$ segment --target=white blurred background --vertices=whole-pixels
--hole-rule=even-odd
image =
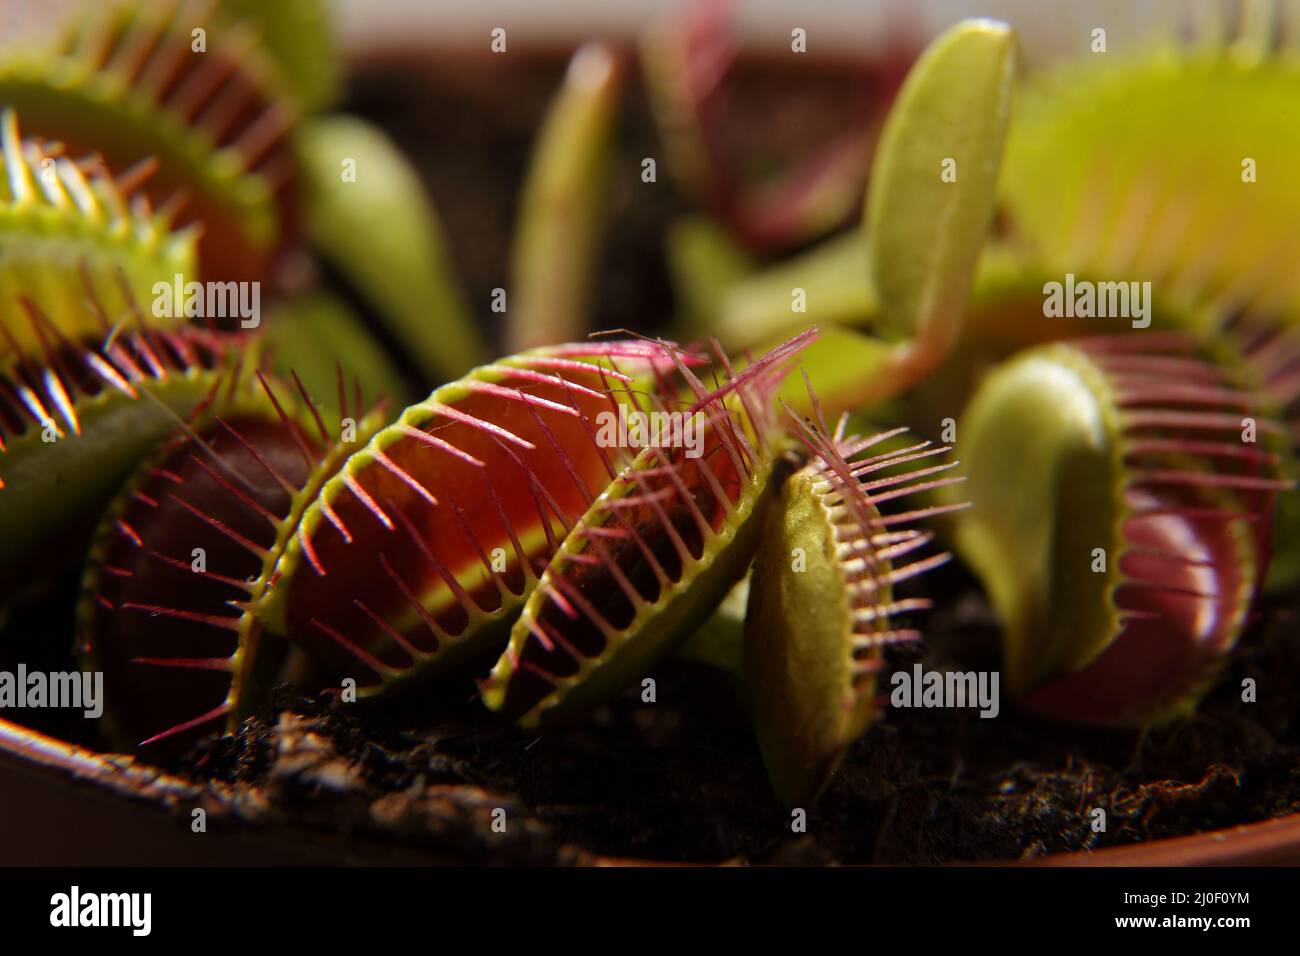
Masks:
[[[962,17],[984,15],[1007,19],[1020,31],[1026,52],[1033,58],[1086,50],[1093,27],[1106,27],[1109,50],[1120,52],[1154,33],[1216,31],[1216,24],[1233,23],[1244,7],[1276,4],[1290,23],[1300,22],[1300,0],[737,0],[737,28],[751,45],[778,47],[789,43],[789,30],[798,25],[808,32],[809,51],[870,49],[887,35],[884,26],[891,22],[914,22],[929,34]],[[631,37],[651,17],[677,8],[674,0],[357,0],[332,0],[338,29],[347,49],[362,54],[440,44],[486,45],[489,30],[502,26],[519,43],[570,43],[586,37]],[[0,0],[0,43],[30,36],[70,7],[100,5],[106,0]]]
[[[749,42],[757,46],[789,44],[789,30],[798,25],[808,31],[810,53],[816,44],[829,49],[869,49],[885,35],[882,27],[892,20],[912,19],[932,33],[965,16],[991,16],[1012,21],[1021,33],[1025,46],[1037,54],[1086,51],[1093,27],[1106,27],[1110,49],[1119,50],[1153,32],[1182,31],[1193,25],[1211,29],[1214,21],[1238,16],[1238,0],[737,0],[737,27]],[[461,43],[485,42],[489,30],[499,25],[527,40],[568,41],[576,37],[633,35],[650,17],[681,5],[670,0],[481,0],[471,3],[442,0],[335,0],[341,29],[352,47],[366,49],[439,39]],[[1300,10],[1300,4],[1284,1],[1281,6]]]

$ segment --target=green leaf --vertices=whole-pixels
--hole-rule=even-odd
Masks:
[[[319,400],[332,398],[336,394],[338,368],[342,369],[350,395],[353,381],[359,381],[367,399],[388,398],[394,407],[402,408],[412,400],[403,377],[379,343],[343,301],[327,294],[316,293],[281,304],[267,326],[265,341],[273,349],[275,370],[283,375],[296,374],[311,395]]]
[[[959,521],[957,539],[961,555],[983,582],[1001,619],[1005,652],[1004,675],[1012,694],[1021,694],[1052,673],[1066,653],[1095,656],[1118,629],[1118,612],[1110,598],[1120,571],[1116,558],[1109,561],[1110,575],[1092,572],[1093,548],[1102,547],[1107,555],[1122,554],[1124,543],[1118,517],[1124,512],[1121,464],[1116,454],[1117,426],[1105,381],[1091,363],[1070,346],[1051,345],[1022,354],[990,373],[963,415],[958,430],[959,452],[970,478],[963,491],[974,505]]]
[[[731,290],[753,271],[755,264],[751,255],[715,220],[702,216],[687,216],[673,223],[665,239],[665,252],[678,310],[676,338],[685,342],[714,334],[726,343],[727,336],[719,327],[725,308],[724,303]],[[753,336],[746,344],[754,344],[760,336]]]
[[[730,349],[747,348],[777,337],[787,337],[795,331],[811,325],[822,327],[834,325],[869,326],[878,312],[878,301],[868,278],[861,270],[860,263],[868,254],[868,241],[862,231],[854,230],[828,240],[809,251],[730,285],[721,295],[721,305],[714,334]],[[803,291],[805,312],[793,311],[793,295],[796,288]]]
[[[506,340],[509,352],[581,338],[588,329],[588,301],[598,251],[597,246],[606,203],[606,176],[622,85],[622,68],[612,49],[593,43],[580,49],[574,56],[538,137],[524,190],[512,261],[513,305],[507,313]]]
[[[414,168],[390,139],[378,129],[355,117],[331,116],[305,123],[300,134],[299,151],[308,187],[307,222],[311,240],[370,304],[391,333],[407,350],[418,368],[433,382],[451,381],[487,358],[487,350],[457,288],[437,216]]]
[[[800,358],[800,364],[811,380],[827,417],[833,419],[842,413],[894,395],[899,391],[898,349],[893,345],[845,328],[830,327],[820,330],[819,338],[806,348]],[[779,397],[802,415],[811,412],[808,393],[801,377],[791,376],[782,387]]]
[[[221,6],[234,17],[249,20],[255,24],[263,46],[279,64],[300,103],[308,110],[320,109],[336,100],[340,86],[340,61],[333,33],[329,5],[321,0],[221,0]]]
[[[992,20],[967,20],[956,25],[931,44],[911,71],[887,121],[873,171],[866,221],[871,242],[871,276],[882,306],[881,331],[892,339],[914,339],[913,351],[931,364],[943,358],[960,328],[973,275],[993,211],[1001,156],[1009,114],[1016,59],[1015,36],[1009,26]],[[955,161],[955,180],[947,181],[954,169],[944,167],[948,160]]]
[[[734,586],[709,619],[685,639],[675,652],[674,658],[700,663],[727,673],[738,682],[743,680],[744,627],[751,579],[747,576]]]

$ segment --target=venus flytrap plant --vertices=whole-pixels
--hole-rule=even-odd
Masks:
[[[36,328],[26,313],[37,302],[46,321],[68,339],[107,334],[106,325],[121,321],[149,300],[154,283],[195,268],[197,229],[174,229],[168,212],[155,212],[138,190],[150,171],[147,164],[116,178],[96,159],[73,160],[57,145],[21,138],[17,113],[9,108],[0,113],[0,138],[4,175],[0,183],[0,321],[9,331],[0,345],[0,369],[9,365],[17,350],[39,349]],[[172,316],[161,316],[158,324],[171,324]]]
[[[87,659],[108,674],[118,743],[160,757],[201,734],[233,723],[262,697],[286,648],[263,633],[293,637],[323,675],[354,679],[363,697],[437,671],[491,645],[535,588],[570,611],[573,599],[605,621],[631,593],[642,603],[635,624],[565,707],[616,688],[630,658],[646,667],[706,614],[746,569],[775,460],[780,436],[771,434],[771,394],[810,331],[710,391],[691,369],[704,360],[657,341],[601,342],[546,348],[503,359],[441,389],[385,429],[374,414],[351,437],[328,426],[295,377],[306,410],[287,412],[274,387],[258,372],[259,394],[230,381],[140,471],[105,518],[84,584],[82,632]],[[704,417],[705,439],[682,448],[649,447],[640,452],[599,439],[597,421],[621,409],[672,408],[681,382],[689,386],[688,412]],[[590,566],[577,541],[627,563],[613,578],[639,591],[592,590],[589,602],[559,578]],[[532,692],[499,668],[485,688],[492,703],[495,689]],[[536,708],[549,711],[566,695],[555,691]],[[540,674],[525,646],[522,673]]]
[[[587,300],[598,253],[613,140],[619,111],[625,69],[617,52],[607,45],[589,44],[575,52],[535,144],[518,216],[511,264],[513,305],[506,313],[505,345],[511,352],[573,339],[587,330]]]
[[[102,520],[83,582],[79,618],[79,645],[89,668],[104,671],[110,733],[116,746],[162,759],[214,730],[230,731],[265,695],[288,646],[263,639],[262,626],[251,610],[274,580],[278,562],[305,509],[354,446],[346,438],[363,441],[383,423],[382,410],[363,411],[358,393],[351,408],[340,376],[338,423],[328,419],[295,377],[293,387],[273,382],[262,373],[236,371],[217,382],[189,421],[180,420],[171,437],[140,466]]]
[[[742,305],[746,323],[803,324],[812,315],[851,319],[861,308],[869,318],[869,335],[847,328],[834,329],[805,356],[827,409],[837,413],[881,401],[911,389],[943,360],[960,334],[971,285],[991,221],[1002,146],[1009,117],[1016,61],[1016,38],[1010,27],[994,21],[969,19],[954,26],[930,44],[910,71],[886,120],[872,168],[871,184],[860,235],[840,237],[797,259],[746,280],[722,298],[732,310]],[[866,255],[866,276],[843,273],[852,266],[855,251]],[[741,319],[731,310],[722,323],[730,335],[740,335]],[[806,394],[791,386],[783,397],[805,411]],[[802,290],[807,315],[792,306],[792,291]],[[846,367],[845,354],[852,354],[856,372]],[[758,300],[770,296],[768,309]]]
[[[174,414],[185,414],[198,405],[234,360],[236,344],[219,336],[185,327],[172,330],[131,327],[114,335],[106,329],[101,342],[66,340],[36,306],[28,302],[32,327],[41,343],[40,351],[24,352],[2,324],[0,333],[15,351],[0,374],[0,601],[19,588],[38,583],[79,559],[80,526],[110,499],[117,482],[170,430]]]
[[[1245,58],[1218,44],[1193,50],[1164,47],[1139,55],[1066,63],[1026,83],[1008,143],[1002,198],[1014,239],[1034,256],[1056,270],[1150,279],[1173,305],[1192,307],[1214,304],[1221,308],[1200,313],[1209,319],[1241,309],[1264,315],[1295,301],[1296,291],[1287,253],[1295,236],[1300,203],[1285,173],[1300,152],[1300,134],[1274,119],[1300,88],[1300,64],[1292,53]],[[1205,136],[1207,123],[1216,135]]]
[[[158,164],[148,190],[158,208],[177,212],[180,222],[205,224],[199,252],[206,279],[244,279],[265,274],[282,236],[283,214],[291,205],[292,156],[287,137],[299,113],[276,64],[257,48],[257,34],[246,24],[234,24],[213,9],[212,0],[170,0],[131,9],[111,4],[80,20],[51,45],[22,53],[10,52],[0,64],[0,101],[18,109],[33,132],[61,140],[76,150],[96,149],[119,169],[150,158]],[[193,30],[203,25],[205,49],[197,50]]]
[[[679,372],[691,389],[687,414],[703,416],[704,448],[699,458],[688,458],[683,448],[645,448],[590,505],[559,546],[510,633],[510,644],[482,686],[483,702],[526,726],[549,725],[569,719],[634,683],[708,617],[742,577],[753,556],[764,515],[773,497],[773,478],[784,444],[774,416],[774,395],[793,358],[816,334],[811,330],[772,351],[733,376],[726,356],[717,350],[718,366],[726,375],[723,385],[711,390],[674,354]]]
[[[1250,357],[1258,393],[1238,382],[1231,348],[1157,335],[1059,345],[1027,353],[991,374],[957,430],[976,509],[966,512],[945,447],[827,421],[826,409],[892,417],[884,403],[942,376],[955,415],[983,357],[1062,330],[1016,324],[1051,256],[1014,258],[986,248],[1015,63],[1014,35],[1002,24],[968,20],[938,38],[912,70],[883,132],[863,227],[762,274],[746,250],[691,222],[677,236],[695,319],[721,313],[723,334],[757,345],[818,317],[859,327],[806,332],[734,367],[717,343],[710,358],[661,341],[598,341],[533,349],[466,371],[485,351],[457,292],[440,230],[414,171],[382,133],[349,118],[292,119],[329,98],[332,68],[312,62],[321,34],[296,43],[291,25],[318,23],[318,4],[294,0],[273,9],[223,0],[208,57],[187,50],[188,23],[209,7],[171,0],[149,10],[91,21],[53,57],[0,66],[0,93],[14,89],[79,136],[114,134],[111,146],[158,153],[162,181],[196,191],[222,267],[264,265],[279,243],[258,224],[286,225],[291,166],[305,166],[307,232],[338,278],[369,303],[424,375],[451,381],[392,420],[346,395],[333,353],[373,391],[398,373],[341,305],[318,295],[283,302],[265,343],[148,322],[138,303],[156,269],[190,272],[195,239],[141,201],[144,168],[124,185],[2,125],[14,227],[0,236],[37,265],[15,273],[21,295],[0,326],[0,582],[56,547],[51,514],[85,516],[131,463],[140,467],[103,518],[83,583],[79,631],[85,664],[106,673],[114,745],[162,762],[212,731],[232,731],[287,673],[377,696],[504,648],[481,686],[484,703],[526,726],[555,727],[626,688],[695,634],[690,654],[737,671],[776,795],[789,806],[811,806],[881,708],[877,684],[891,646],[916,639],[910,616],[929,605],[905,583],[947,560],[920,525],[959,510],[957,545],[986,584],[1005,626],[1008,682],[1026,706],[1051,717],[1141,726],[1189,711],[1239,637],[1267,564],[1269,511],[1282,483],[1267,406],[1300,396],[1300,350],[1264,309],[1288,307],[1289,287],[1197,250],[1185,270],[1206,280],[1185,309],[1200,318],[1233,303],[1238,351]],[[556,337],[583,317],[598,226],[598,170],[606,158],[621,84],[613,54],[597,46],[576,56],[540,141],[523,203],[508,324],[514,340]],[[865,126],[769,191],[723,176],[732,158],[716,137],[722,77],[733,53],[722,40],[723,5],[709,6],[646,61],[677,166],[695,185],[722,184],[714,212],[754,249],[773,251],[822,233],[856,202]],[[606,425],[634,414],[677,414],[697,423],[699,442],[634,442]],[[1121,236],[1079,267],[1158,259],[1178,231],[1157,215],[1158,233]],[[811,368],[822,396],[784,380],[796,355]],[[52,224],[48,246],[25,245],[30,223]],[[336,418],[309,396],[338,387]],[[946,372],[969,358],[970,377],[950,384]],[[813,300],[807,313],[791,307],[795,287]],[[724,628],[702,623],[725,600]],[[978,337],[990,350],[953,358]]]
[[[323,9],[317,0],[291,0],[270,10],[239,0],[196,2],[159,1],[138,12],[111,7],[65,29],[51,48],[6,55],[0,70],[35,107],[41,124],[79,140],[108,141],[120,155],[135,157],[138,150],[157,149],[113,182],[95,161],[73,162],[59,155],[60,147],[33,140],[9,149],[9,232],[2,233],[13,248],[4,258],[15,295],[0,306],[0,316],[21,339],[30,324],[11,320],[22,292],[31,292],[54,323],[74,338],[85,332],[100,334],[101,313],[113,324],[144,310],[153,312],[153,325],[171,324],[184,311],[180,303],[160,305],[155,282],[169,287],[198,278],[197,240],[205,225],[236,236],[233,246],[243,255],[249,239],[220,218],[202,225],[183,211],[184,196],[203,195],[213,183],[193,181],[210,175],[229,196],[246,200],[278,182],[288,206],[286,177],[294,163],[285,157],[286,103],[266,104],[278,87],[276,66],[263,62],[268,52],[295,67],[294,81],[313,98],[324,96],[333,62],[307,66],[303,61],[330,49]],[[330,308],[296,288],[300,298],[272,306],[283,326],[273,331],[271,346],[281,357],[292,346],[289,362],[324,392],[332,388],[334,362],[341,361],[348,375],[362,375],[368,393],[394,393],[402,383],[365,327],[336,304]],[[343,222],[356,257],[364,260],[369,244],[354,242],[359,228],[371,236],[388,236],[402,215],[418,218],[418,204],[408,199],[389,209],[374,201],[385,221]],[[413,260],[407,275],[392,274],[396,256],[389,259],[390,285],[417,294],[429,288],[427,262]],[[456,362],[453,313],[434,323],[446,356]],[[147,193],[171,196],[162,212],[151,212]],[[6,143],[18,142],[15,121],[6,119]],[[381,159],[366,168],[377,179],[387,172]],[[181,231],[171,226],[180,217],[191,224]],[[261,227],[251,218],[240,225],[253,231]],[[428,249],[411,242],[416,255]],[[96,308],[83,307],[88,294]]]
[[[258,603],[257,614],[271,629],[300,643],[328,675],[355,679],[360,695],[376,694],[410,678],[431,675],[481,651],[504,633],[564,536],[633,453],[626,447],[597,440],[600,415],[616,415],[648,381],[672,371],[672,347],[650,341],[598,341],[537,349],[498,360],[432,392],[354,452],[306,510],[275,571],[275,584]]]
[[[1186,714],[1194,708],[1241,635],[1267,563],[1272,496],[1291,486],[1277,477],[1277,456],[1243,437],[1279,427],[1257,415],[1255,395],[1235,387],[1225,370],[1197,358],[1187,337],[1149,334],[1047,346],[1024,353],[993,372],[973,398],[959,427],[959,446],[971,475],[967,491],[975,507],[960,518],[956,538],[958,551],[982,579],[1002,622],[1007,686],[1027,707],[1049,716],[1088,723],[1141,726]]]
[[[227,15],[236,4],[163,1],[135,11],[109,6],[65,29],[50,47],[8,51],[0,67],[0,96],[32,106],[34,125],[67,141],[139,162],[114,177],[99,157],[73,160],[64,144],[20,137],[15,111],[7,108],[0,120],[6,174],[0,188],[0,241],[5,297],[0,306],[0,368],[5,419],[0,439],[1,586],[6,594],[57,571],[78,554],[79,524],[106,502],[116,482],[172,428],[174,415],[188,416],[242,350],[249,365],[258,362],[259,342],[198,332],[181,325],[178,311],[158,307],[156,284],[198,277],[198,236],[227,240],[242,273],[276,211],[270,201],[276,194],[287,200],[285,136],[296,109],[281,96],[277,70],[262,60],[256,14]],[[377,352],[359,327],[334,321],[327,331],[345,332],[348,367]],[[267,17],[280,23],[312,20],[311,3],[300,2]],[[149,197],[170,197],[156,212]],[[211,248],[204,251],[204,269],[213,269]],[[60,535],[65,547],[47,546]],[[185,200],[200,199],[182,214]]]
[[[169,429],[169,409],[185,414],[200,400],[234,352],[233,341],[180,326],[173,315],[151,316],[146,304],[154,283],[194,268],[196,229],[173,230],[169,213],[155,213],[138,190],[150,171],[147,164],[116,178],[97,160],[72,160],[53,144],[21,139],[15,111],[0,113],[0,142],[6,174],[0,184],[0,282],[5,292],[0,304],[0,591],[8,598],[16,588],[40,582],[76,558],[79,524],[106,502],[116,481]]]
[[[958,463],[931,463],[951,449],[924,442],[882,453],[878,449],[907,429],[887,431],[865,438],[845,435],[847,415],[831,434],[810,384],[805,380],[815,418],[803,421],[786,406],[810,461],[783,482],[775,507],[769,510],[750,582],[744,629],[743,669],[751,713],[767,770],[778,798],[791,807],[810,807],[831,780],[846,750],[881,712],[875,686],[889,646],[918,639],[919,632],[899,623],[900,618],[931,606],[925,598],[896,596],[893,586],[947,562],[949,552],[918,559],[916,553],[930,544],[933,535],[910,526],[965,506],[963,502],[881,511],[882,504],[964,481],[960,476],[942,476]]]
[[[1300,159],[1300,134],[1275,118],[1300,92],[1300,63],[1293,50],[1270,51],[1266,36],[1246,29],[1231,46],[1221,39],[1190,49],[1175,45],[1098,64],[1068,63],[1028,83],[1009,142],[1002,192],[1010,230],[1020,247],[1060,279],[1067,273],[1117,280],[1144,279],[1158,291],[1163,305],[1154,311],[1157,328],[1187,327],[1238,352],[1254,376],[1256,386],[1289,425],[1292,456],[1300,440],[1300,295],[1291,263],[1300,207],[1288,170]],[[1278,509],[1278,556],[1270,574],[1270,587],[1281,588],[1300,578],[1300,504],[1287,495]]]
[[[949,403],[964,401],[981,367],[1037,343],[1099,333],[1096,318],[1043,316],[1044,284],[1073,275],[1080,281],[1147,280],[1160,298],[1153,312],[1158,328],[1189,327],[1208,337],[1228,330],[1248,352],[1252,341],[1286,331],[1294,289],[1284,265],[1295,200],[1284,177],[1258,178],[1259,162],[1286,167],[1295,151],[1292,131],[1271,132],[1272,118],[1294,91],[1297,74],[1293,52],[1270,52],[1268,43],[1243,26],[1244,39],[1227,46],[1220,37],[1193,49],[1162,47],[1144,54],[1073,61],[1031,78],[1022,86],[1009,132],[999,198],[1007,233],[984,250],[952,359],[937,376]],[[790,284],[809,289],[807,321],[842,322],[865,330],[879,321],[878,287],[836,278],[834,260],[845,251],[828,244],[772,271]],[[720,323],[729,345],[745,346],[744,330],[789,322],[785,301],[772,295],[761,272],[728,290]],[[1276,372],[1281,345],[1260,366]],[[1207,114],[1221,136],[1203,136]],[[1283,405],[1295,397],[1284,391],[1276,397]],[[1222,176],[1203,176],[1204,169],[1222,169]]]

